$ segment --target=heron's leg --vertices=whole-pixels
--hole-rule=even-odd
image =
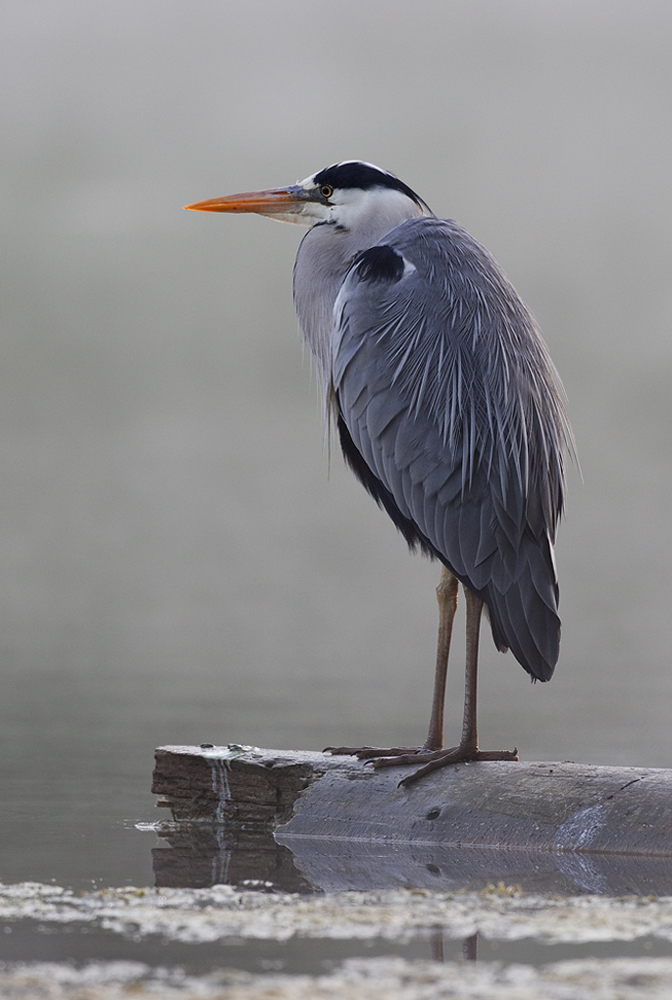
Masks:
[[[442,749],[445,694],[449,655],[453,624],[457,605],[458,581],[447,568],[443,566],[439,583],[436,589],[437,600],[439,605],[439,624],[433,698],[427,739],[422,747],[392,747],[388,748],[368,747],[328,747],[325,751],[334,754],[349,754],[356,755],[361,759],[384,757],[395,757],[426,752],[432,752]]]
[[[466,643],[465,694],[462,736],[459,746],[444,750],[440,749],[433,752],[422,752],[389,758],[382,757],[373,761],[373,766],[377,768],[388,766],[423,763],[423,766],[401,781],[400,785],[408,786],[435,769],[455,763],[483,760],[518,760],[517,749],[510,751],[481,751],[478,746],[477,709],[478,644],[483,605],[483,601],[464,586],[466,602]]]
[[[483,601],[471,592],[468,588],[464,587],[466,606],[466,645],[465,688],[462,737],[459,748],[478,751],[477,700],[478,653],[480,630],[483,606]]]
[[[462,736],[459,746],[443,751],[443,719],[448,655],[453,623],[457,602],[458,580],[444,567],[437,591],[440,610],[440,619],[434,694],[428,737],[424,747],[406,754],[398,754],[391,760],[380,759],[373,762],[374,767],[399,764],[430,762],[460,753],[460,759],[476,759],[473,755],[478,754],[477,701],[478,650],[483,601],[464,586],[466,605],[466,646],[465,687]],[[389,753],[377,755],[373,750],[360,753],[360,757],[394,757]]]
[[[443,745],[443,732],[445,697],[448,663],[454,618],[457,606],[458,581],[444,565],[436,591],[439,608],[439,624],[433,698],[428,735],[423,749],[430,751],[441,749]]]

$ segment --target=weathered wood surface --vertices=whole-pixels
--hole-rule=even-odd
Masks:
[[[309,752],[285,752],[249,748],[168,746],[157,749],[153,792],[160,796],[158,805],[170,808],[178,824],[196,823],[260,833],[273,831],[276,842],[292,847],[302,838],[376,843],[511,849],[532,851],[672,857],[672,770],[606,767],[568,763],[483,762],[440,769],[408,788],[397,787],[404,768],[374,770],[356,759]]]

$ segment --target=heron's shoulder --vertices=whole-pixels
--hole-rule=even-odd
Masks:
[[[381,238],[376,244],[358,254],[351,266],[348,277],[358,284],[375,285],[392,285],[416,272],[416,279],[434,277],[437,267],[460,263],[463,267],[485,252],[469,233],[454,220],[431,217],[422,217],[407,220]]]
[[[490,256],[487,251],[464,227],[454,220],[423,216],[407,220],[397,227],[380,242],[388,244],[398,252],[406,254],[414,252],[422,258],[430,258],[438,256],[475,255],[479,256],[483,253]]]

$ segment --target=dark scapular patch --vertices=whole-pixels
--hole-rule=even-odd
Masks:
[[[394,283],[400,280],[404,271],[404,258],[391,247],[387,245],[372,247],[362,253],[357,259],[354,266],[357,276],[361,281]]]

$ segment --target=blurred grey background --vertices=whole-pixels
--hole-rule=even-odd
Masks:
[[[523,757],[672,767],[671,459],[672,7],[666,0],[415,0],[247,0],[115,0],[4,0],[0,10],[2,224],[0,412],[0,647],[2,684],[0,878],[146,879],[148,844],[129,821],[155,818],[149,789],[153,747],[159,743],[237,742],[284,748],[319,748],[332,742],[418,742],[426,731],[434,659],[437,567],[408,553],[396,530],[324,444],[315,380],[293,316],[290,274],[301,230],[256,218],[183,213],[183,204],[236,191],[291,183],[336,160],[361,157],[393,171],[422,195],[437,214],[456,218],[493,252],[538,319],[566,387],[585,480],[571,471],[568,512],[558,546],[563,624],[562,658],[551,685],[531,685],[513,657],[496,654],[486,629],[482,642],[481,737],[486,748],[518,746]],[[460,728],[463,648],[456,641],[450,677],[448,727]]]

